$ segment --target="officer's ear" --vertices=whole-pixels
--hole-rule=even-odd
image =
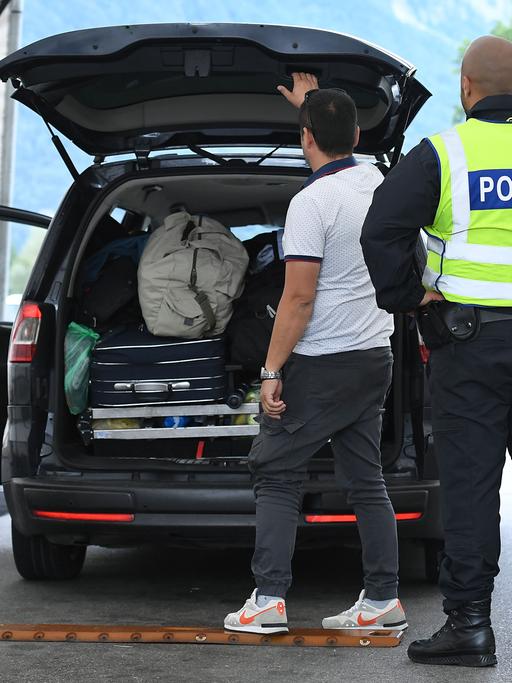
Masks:
[[[356,148],[358,146],[360,137],[360,128],[357,124],[355,130],[354,139],[353,148]]]
[[[472,96],[472,84],[470,79],[466,76],[461,74],[461,86],[460,97],[461,103],[463,108],[466,113],[470,110],[474,103]]]
[[[466,100],[470,97],[471,93],[471,82],[469,78],[468,77],[464,75],[461,79],[461,90],[463,95]]]

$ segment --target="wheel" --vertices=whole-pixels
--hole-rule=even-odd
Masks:
[[[30,580],[53,579],[57,580],[72,579],[79,575],[84,563],[86,552],[86,546],[60,545],[52,543],[42,536],[26,536],[20,533],[12,523],[12,546],[15,564],[20,575],[24,578]]]
[[[437,584],[439,577],[441,556],[444,545],[443,541],[435,539],[429,539],[424,542],[425,560],[425,571],[426,577],[429,582]]]

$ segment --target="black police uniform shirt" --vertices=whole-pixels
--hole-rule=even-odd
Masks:
[[[376,189],[370,209],[364,222],[361,239],[364,255],[376,292],[378,306],[390,312],[411,311],[416,308],[425,294],[420,275],[415,269],[413,258],[416,249],[419,230],[433,224],[440,198],[440,177],[438,160],[430,143],[425,138],[403,158],[387,175],[384,183]],[[472,108],[466,117],[489,121],[504,122],[510,119],[512,124],[512,95],[489,96],[481,100]]]

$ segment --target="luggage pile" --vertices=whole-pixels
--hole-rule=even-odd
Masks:
[[[247,402],[254,401],[254,413],[258,412],[259,387],[251,385],[264,363],[275,315],[284,283],[284,268],[279,231],[265,233],[243,243],[216,220],[179,211],[167,217],[163,225],[150,234],[142,233],[112,240],[84,261],[79,275],[73,322],[67,332],[77,334],[77,322],[88,342],[88,363],[76,364],[71,383],[72,366],[66,367],[66,386],[74,386],[73,403],[67,393],[70,412],[81,415],[79,422],[82,434],[86,411],[100,415],[92,427],[105,433],[118,429],[120,439],[125,431],[146,427],[172,429],[231,425],[242,435],[257,427],[247,410]],[[192,415],[192,406],[227,403],[229,417],[217,411],[208,417],[199,409]],[[85,404],[77,405],[76,395],[83,396]],[[131,409],[117,415],[115,409]],[[181,411],[172,410],[172,406],[183,406]],[[97,339],[92,349],[89,339]],[[76,377],[77,366],[83,375]]]

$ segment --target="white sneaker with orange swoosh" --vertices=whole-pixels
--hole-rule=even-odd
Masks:
[[[273,600],[269,602],[263,607],[258,607],[256,600],[257,589],[255,589],[242,608],[237,612],[228,614],[224,621],[224,628],[228,630],[262,634],[267,634],[288,633],[288,627],[285,600],[281,599]]]
[[[349,609],[337,615],[323,619],[322,623],[323,629],[350,629],[367,630],[390,629],[404,629],[408,627],[404,610],[398,598],[391,600],[383,609],[379,609],[368,604],[365,600],[365,589],[360,594],[356,603]]]

